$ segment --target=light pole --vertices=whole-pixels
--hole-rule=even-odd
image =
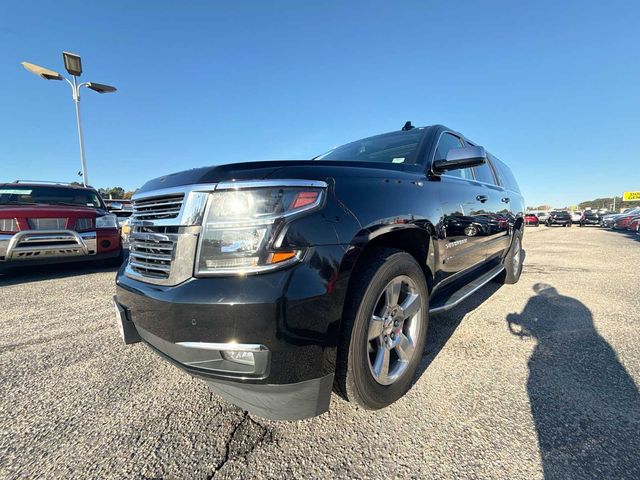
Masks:
[[[64,80],[71,86],[73,99],[75,104],[77,127],[79,139],[80,153],[82,169],[82,177],[83,185],[88,186],[88,179],[80,112],[80,88],[86,87],[101,94],[115,92],[116,88],[108,85],[91,82],[86,82],[78,84],[77,77],[81,76],[82,72],[81,56],[67,52],[63,52],[63,56],[65,68],[72,77],[72,82],[55,71],[33,64],[26,62],[20,62],[26,70],[47,80]]]

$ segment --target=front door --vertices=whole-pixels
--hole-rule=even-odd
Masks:
[[[471,169],[450,170],[442,175],[437,189],[441,208],[441,215],[438,231],[438,260],[439,264],[436,270],[436,282],[440,282],[485,260],[486,254],[483,238],[487,233],[487,220],[483,213],[481,198],[483,188],[475,182]],[[444,159],[451,148],[458,148],[463,146],[459,137],[446,131],[441,136],[435,151],[434,160]]]

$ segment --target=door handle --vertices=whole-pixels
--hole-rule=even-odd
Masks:
[[[486,202],[488,200],[488,196],[486,195],[477,195],[476,198],[476,200],[481,202],[482,203]]]
[[[511,198],[505,197],[500,200],[504,203],[509,203],[510,199]]]

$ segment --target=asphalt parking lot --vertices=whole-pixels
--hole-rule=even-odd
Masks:
[[[527,228],[524,244],[527,253],[523,275],[518,285],[499,287],[492,284],[454,310],[432,318],[419,378],[408,395],[391,407],[375,412],[360,410],[334,396],[330,412],[310,420],[282,424],[253,417],[209,393],[206,386],[163,361],[141,344],[129,347],[121,345],[113,317],[114,271],[95,267],[58,267],[0,276],[0,478],[264,478],[268,477],[359,478],[413,477],[418,478],[640,478],[640,314],[637,283],[640,260],[640,236],[591,228],[539,228]]]

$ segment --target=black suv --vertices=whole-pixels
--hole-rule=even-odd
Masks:
[[[600,223],[601,215],[596,211],[590,210],[586,210],[582,215],[579,224],[582,227],[586,225],[599,225]]]
[[[570,212],[566,211],[552,211],[546,221],[546,225],[550,227],[554,225],[561,225],[565,227],[572,227],[572,217]]]
[[[135,195],[129,260],[117,274],[117,319],[125,344],[142,340],[173,364],[206,381],[213,391],[250,412],[273,419],[301,419],[327,411],[332,390],[366,408],[377,409],[391,404],[409,390],[423,353],[429,315],[452,308],[492,279],[502,283],[517,283],[522,269],[523,199],[511,170],[481,147],[442,125],[414,128],[408,123],[402,130],[359,140],[336,148],[311,160],[241,163],[188,170],[148,181]]]

